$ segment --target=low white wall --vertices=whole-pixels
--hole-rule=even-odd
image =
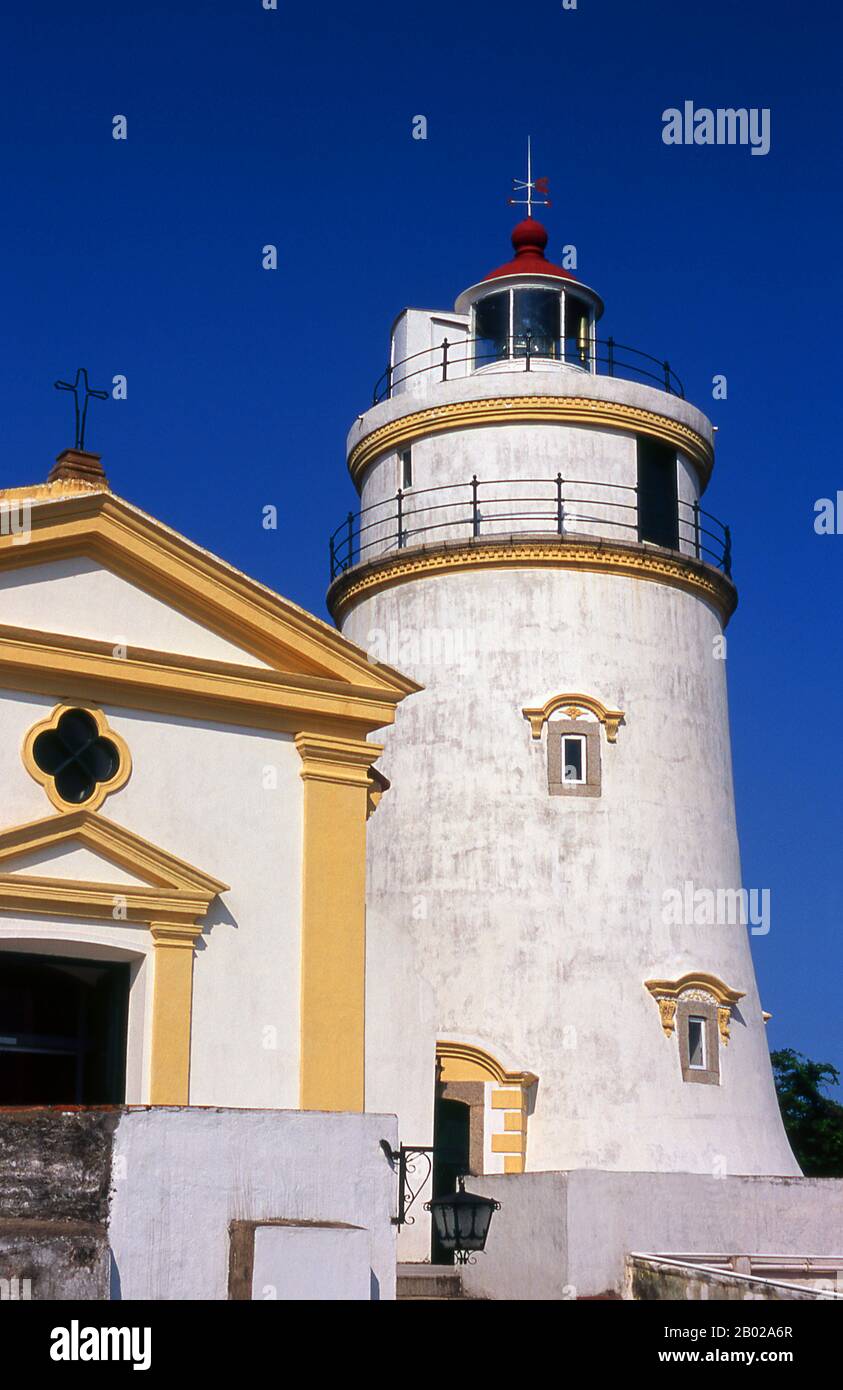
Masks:
[[[308,1223],[297,1226],[260,1225],[254,1232],[254,1259],[251,1297],[255,1300],[300,1301],[369,1301],[371,1297],[370,1235],[363,1227],[315,1225]]]
[[[573,1299],[622,1292],[627,1253],[765,1253],[783,1255],[838,1255],[843,1253],[843,1180],[772,1177],[716,1177],[676,1173],[620,1173],[579,1170],[568,1173],[539,1173],[471,1178],[470,1188],[499,1200],[502,1209],[493,1216],[486,1252],[464,1270],[467,1291],[476,1296],[498,1299]]]
[[[464,1286],[469,1294],[482,1298],[520,1301],[557,1300],[577,1297],[566,1283],[569,1262],[567,1240],[567,1174],[547,1172],[515,1175],[473,1177],[467,1181],[468,1189],[496,1198],[501,1204],[501,1209],[493,1214],[485,1252],[476,1256],[476,1264],[462,1267]]]
[[[127,1111],[119,1120],[113,1146],[113,1186],[109,1230],[113,1261],[112,1297],[126,1299],[227,1299],[230,1221],[279,1220],[341,1224],[365,1228],[369,1240],[372,1299],[395,1298],[395,1230],[390,1219],[397,1214],[397,1178],[379,1143],[383,1137],[394,1150],[398,1142],[396,1117],[386,1115],[161,1107]],[[326,1280],[322,1298],[336,1297]]]

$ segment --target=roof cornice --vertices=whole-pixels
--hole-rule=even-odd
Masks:
[[[0,535],[0,570],[19,569],[69,556],[90,558],[266,663],[274,671],[290,676],[310,676],[344,684],[347,694],[357,693],[366,700],[374,692],[393,705],[420,687],[393,668],[374,661],[326,623],[253,580],[111,492],[86,490],[67,495],[31,498],[30,527],[25,536]]]
[[[352,686],[346,682],[130,647],[117,657],[109,643],[0,624],[0,685],[8,689],[55,696],[65,701],[95,702],[230,724],[296,733],[303,729],[330,733],[355,732],[359,737],[393,722],[398,697],[377,685]]]

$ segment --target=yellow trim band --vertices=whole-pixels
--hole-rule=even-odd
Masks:
[[[698,990],[709,992],[720,1004],[732,1006],[745,996],[745,992],[736,990],[728,986],[718,977],[702,972],[690,972],[674,981],[653,979],[644,982],[646,987],[654,997],[661,996],[677,1000],[680,995],[689,990]]]
[[[195,658],[181,657],[132,646],[125,656],[115,656],[110,643],[0,625],[0,683],[6,688],[61,697],[65,703],[94,702],[294,733],[305,726],[329,732],[343,726],[346,731],[363,734],[393,722],[398,696],[337,681]]]
[[[437,1058],[440,1066],[439,1079],[444,1082],[453,1081],[493,1081],[500,1085],[523,1087],[532,1085],[538,1078],[529,1071],[509,1072],[491,1054],[471,1044],[451,1041],[439,1041],[436,1048]],[[512,1105],[518,1104],[517,1097],[512,1097]]]
[[[269,665],[269,670],[306,683],[308,677],[346,686],[350,693],[373,691],[393,706],[415,687],[389,666],[373,661],[324,622],[252,580],[110,492],[88,490],[35,502],[31,511],[31,529],[23,545],[14,534],[0,534],[0,571],[25,568],[64,558],[86,557]]]
[[[421,437],[473,426],[535,422],[544,423],[599,425],[659,439],[684,453],[696,467],[705,487],[713,467],[713,450],[707,440],[687,425],[652,411],[621,403],[589,398],[550,396],[513,396],[451,403],[410,413],[377,428],[358,442],[349,455],[348,467],[354,482],[358,487],[366,468],[381,455],[406,447]]]
[[[331,1111],[364,1111],[365,1103],[365,899],[366,823],[371,783],[370,766],[383,750],[381,744],[304,732],[297,735],[296,745],[302,760],[300,775],[304,783],[301,979],[301,1050],[300,1099],[301,1109]]]
[[[150,930],[154,941],[153,986],[149,1094],[150,1104],[188,1104],[189,1092],[194,945],[202,930],[164,922],[150,922]]]
[[[492,1090],[490,1103],[493,1110],[511,1110],[524,1107],[524,1098],[522,1090]]]
[[[491,1152],[497,1154],[506,1153],[516,1153],[521,1154],[523,1150],[523,1136],[518,1133],[503,1132],[491,1135]]]
[[[452,573],[465,568],[516,569],[535,567],[609,573],[661,583],[689,592],[712,603],[725,625],[737,606],[737,592],[731,581],[722,573],[692,559],[646,548],[603,541],[520,541],[516,539],[506,542],[451,544],[440,549],[390,555],[339,577],[329,591],[328,604],[338,624],[357,602],[394,585],[435,574]]]

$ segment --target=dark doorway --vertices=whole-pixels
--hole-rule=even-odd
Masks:
[[[119,1104],[125,1100],[125,1062],[129,980],[129,966],[125,964],[0,951],[0,1105]]]
[[[639,437],[637,443],[638,467],[638,515],[639,539],[673,550],[679,549],[679,536],[676,451],[667,446],[649,438]]]
[[[437,1095],[434,1120],[434,1145],[432,1187],[432,1195],[436,1197],[449,1195],[457,1191],[457,1176],[469,1173],[470,1151],[470,1106],[460,1101],[445,1099]],[[432,1228],[431,1260],[435,1264],[454,1264],[454,1252],[443,1250]]]

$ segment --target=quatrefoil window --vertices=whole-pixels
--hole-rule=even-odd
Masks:
[[[125,783],[132,767],[126,743],[109,728],[104,716],[99,710],[77,706],[59,706],[50,717],[30,730],[24,746],[24,762],[33,777],[42,784],[51,802],[61,810],[82,806],[92,810],[101,805],[107,795]]]

